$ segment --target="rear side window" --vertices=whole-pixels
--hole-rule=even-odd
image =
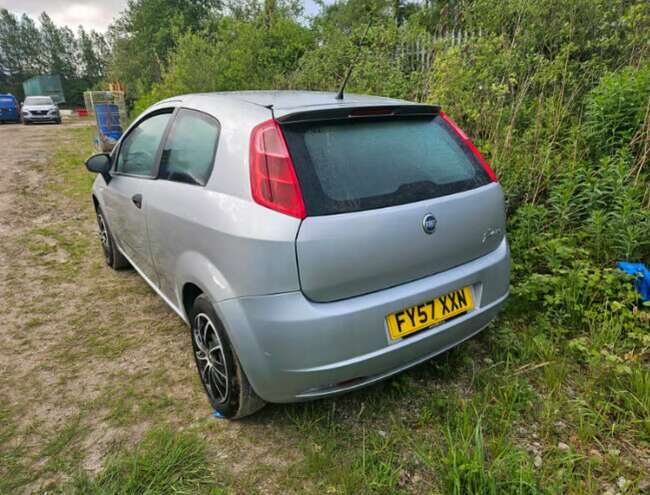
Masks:
[[[463,191],[490,183],[490,178],[477,160],[441,118],[418,118],[370,120],[347,120],[338,122],[287,124],[283,129],[296,169],[308,215],[323,215],[386,207],[418,201]]]
[[[220,127],[218,121],[200,112],[184,109],[180,109],[173,123],[172,127],[163,149],[159,174],[159,178],[192,184],[205,185],[210,175],[214,161]]]

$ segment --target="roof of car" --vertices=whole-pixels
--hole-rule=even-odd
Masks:
[[[248,102],[257,105],[267,107],[272,105],[274,109],[292,109],[306,107],[325,105],[338,105],[345,106],[363,104],[363,105],[374,104],[386,104],[390,103],[399,104],[409,103],[401,100],[376,96],[360,95],[348,93],[344,95],[344,100],[336,100],[336,92],[300,91],[279,90],[275,91],[248,91],[224,92],[214,93]]]
[[[329,108],[340,107],[385,105],[407,105],[413,103],[404,100],[375,96],[346,93],[343,100],[336,100],[336,92],[278,90],[271,91],[248,91],[216,92],[189,94],[172,97],[157,103],[154,107],[165,103],[191,101],[195,103],[202,100],[208,103],[217,99],[221,100],[225,99],[238,104],[269,108],[272,107],[276,115],[291,113],[299,109]]]

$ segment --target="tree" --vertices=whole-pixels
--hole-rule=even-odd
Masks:
[[[105,64],[95,45],[94,39],[98,36],[94,31],[88,33],[80,26],[78,30],[78,40],[79,60],[81,63],[79,68],[81,77],[86,80],[91,81],[95,81],[101,79],[104,75],[104,68]]]
[[[113,76],[125,83],[132,97],[147,91],[153,83],[160,81],[163,67],[170,51],[175,45],[175,32],[197,32],[209,16],[219,11],[221,4],[220,0],[129,0],[126,9],[110,28],[110,36],[113,47],[113,54],[110,71]]]
[[[45,74],[56,74],[62,76],[65,95],[69,103],[78,105],[82,103],[82,92],[95,84],[105,76],[105,68],[110,51],[104,36],[93,31],[86,33],[81,27],[77,38],[69,28],[56,26],[47,14],[43,13],[40,18],[40,29],[32,19],[25,14],[19,18],[4,9],[0,9],[0,92],[10,92],[22,98],[22,83],[32,77]]]
[[[16,17],[3,8],[0,12],[0,78],[0,84],[5,85],[10,87],[14,82],[16,77],[19,77],[22,71],[21,60],[20,33],[20,27]]]
[[[41,34],[33,19],[24,14],[20,21],[20,29],[19,48],[21,53],[22,65],[22,71],[26,74],[32,75],[41,73],[47,70],[44,55],[44,48]]]

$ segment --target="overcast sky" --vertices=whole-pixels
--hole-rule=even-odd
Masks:
[[[74,32],[80,24],[87,30],[93,29],[104,32],[114,16],[118,14],[126,5],[126,0],[0,0],[0,6],[18,15],[25,13],[35,19],[45,10],[57,25],[68,25]],[[305,12],[308,16],[318,12],[313,0],[305,0]]]

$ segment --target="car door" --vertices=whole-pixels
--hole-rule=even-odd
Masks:
[[[166,109],[147,116],[135,126],[131,128],[120,144],[112,173],[112,179],[104,191],[104,199],[110,226],[122,251],[151,282],[159,285],[151,257],[146,222],[146,217],[151,186],[155,182],[161,142],[171,118],[173,109]]]
[[[148,204],[147,219],[152,257],[159,276],[160,290],[173,301],[175,295],[177,262],[182,253],[190,252],[203,254],[215,251],[218,247],[210,243],[213,238],[206,230],[210,227],[200,221],[200,217],[210,203],[205,200],[211,194],[205,188],[213,168],[220,130],[220,124],[216,119],[202,112],[184,108],[179,108],[162,147],[158,178],[152,186],[153,190]],[[216,215],[220,212],[212,210],[211,215]]]

